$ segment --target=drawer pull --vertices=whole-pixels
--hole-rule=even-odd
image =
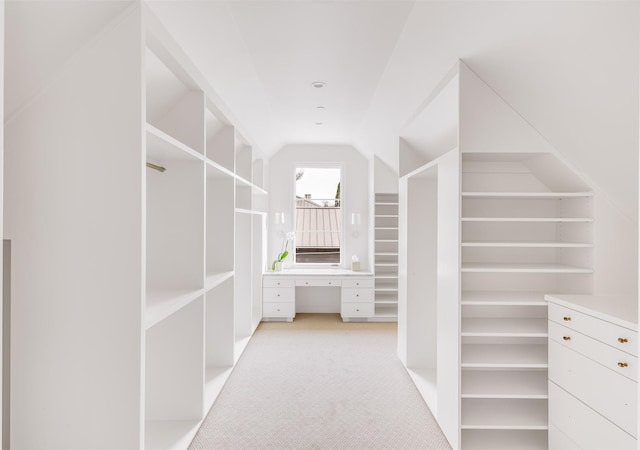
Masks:
[[[280,297],[280,294],[277,294],[277,297]]]
[[[307,285],[310,283],[306,282],[304,283]]]
[[[280,282],[277,282],[277,285],[280,286]]]
[[[618,338],[618,342],[621,343],[627,343],[628,341],[628,339],[626,338]]]
[[[562,318],[564,319],[562,320],[567,321],[571,321],[571,317],[567,316],[566,316]]]
[[[628,366],[629,365],[625,362],[619,362],[617,363],[619,367],[623,368]]]
[[[359,282],[357,282],[356,285],[359,286]]]
[[[356,294],[356,297],[359,297],[359,294]]]
[[[329,285],[331,285],[331,282],[328,282]]]
[[[567,341],[571,340],[571,337],[569,336],[563,336],[563,340]]]

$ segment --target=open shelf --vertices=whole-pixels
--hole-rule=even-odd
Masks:
[[[207,273],[205,284],[205,290],[208,291],[216,287],[234,275],[234,271],[227,271],[225,272],[211,273]]]
[[[547,348],[546,344],[462,344],[461,367],[466,368],[548,368],[547,355]]]
[[[495,199],[531,199],[535,200],[542,199],[552,199],[559,200],[557,199],[576,198],[593,197],[593,192],[462,192],[462,198]]]
[[[235,161],[234,147],[235,131],[233,127],[229,125],[222,119],[212,112],[213,107],[207,107],[205,118],[206,128],[206,154],[207,158],[233,173]]]
[[[462,247],[479,247],[490,248],[495,247],[518,248],[592,248],[593,244],[589,243],[575,242],[541,242],[527,241],[513,242],[491,241],[468,241],[460,243]]]
[[[463,318],[461,336],[496,337],[547,337],[547,322],[546,318]]]
[[[145,423],[145,448],[150,450],[161,449],[183,449],[187,448],[197,433],[202,420],[147,420]]]
[[[185,73],[175,74],[169,66],[176,67],[169,62],[162,61],[153,51],[147,49],[145,55],[146,117],[148,123],[200,154],[204,155],[204,136],[205,130],[204,107],[204,93],[197,88],[196,84]]]
[[[548,450],[548,439],[546,430],[473,430],[470,429],[462,431],[462,447],[466,450]]]
[[[548,430],[548,423],[547,402],[543,400],[529,399],[463,399],[461,429],[510,430]]]
[[[462,272],[493,273],[548,273],[581,274],[587,274],[594,273],[592,269],[561,264],[526,264],[522,263],[514,264],[486,263],[463,263],[462,268]]]
[[[204,416],[204,362],[202,356],[204,351],[203,304],[202,296],[163,321],[146,330],[145,371],[145,420],[148,426],[145,431],[146,448],[180,448],[193,437],[192,433]]]
[[[204,157],[191,148],[161,130],[150,124],[146,124],[147,153],[147,157],[151,162],[156,161],[186,159],[190,157],[200,160]]]
[[[202,290],[195,290],[191,291],[185,290],[176,290],[166,289],[168,290],[151,291],[147,291],[146,299],[145,318],[145,329],[149,328],[168,317],[198,298],[202,294]]]
[[[205,371],[205,410],[208,411],[214,403],[232,372],[232,366],[226,367],[207,367]]]
[[[497,306],[548,306],[544,298],[545,293],[541,292],[511,291],[463,291],[461,305]]]
[[[462,217],[461,222],[527,222],[558,223],[589,223],[593,222],[593,218],[581,217],[574,217],[572,218],[566,217],[497,217]]]
[[[546,370],[463,370],[462,375],[461,398],[475,398],[548,399],[547,386],[548,381]]]

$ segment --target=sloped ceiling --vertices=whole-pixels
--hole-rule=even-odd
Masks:
[[[630,1],[446,1],[338,0],[332,1],[292,0],[286,1],[152,0],[147,3],[211,83],[267,159],[286,144],[322,143],[350,144],[369,157],[375,155],[396,170],[398,165],[398,136],[408,120],[459,58],[463,61],[544,136],[569,161],[604,190],[631,217],[637,217],[638,151],[639,46],[640,2]],[[106,1],[10,1],[6,2],[5,118],[9,117],[47,84],[59,66],[130,2]],[[312,81],[326,81],[324,89],[311,88]]]

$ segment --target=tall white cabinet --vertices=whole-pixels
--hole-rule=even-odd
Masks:
[[[399,355],[452,446],[464,449],[543,449],[548,447],[548,398],[547,309],[544,293],[589,294],[593,291],[594,245],[594,196],[589,186],[556,157],[550,147],[525,121],[472,73],[462,62],[402,134],[401,155],[399,254]]]
[[[7,124],[7,181],[8,212],[5,223],[13,248],[12,353],[20,356],[12,366],[11,446],[15,448],[186,448],[262,317],[260,284],[264,265],[264,207],[267,195],[262,186],[264,168],[257,152],[229,119],[222,102],[143,4],[131,5],[71,59],[58,79]]]

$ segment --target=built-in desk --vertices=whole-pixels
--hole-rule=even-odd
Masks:
[[[296,288],[313,287],[334,287],[341,290],[340,312],[343,320],[362,319],[375,316],[374,297],[374,282],[373,273],[347,270],[343,269],[291,269],[278,272],[268,272],[263,275],[263,320],[282,320],[291,321],[295,318],[296,308],[295,296]]]

